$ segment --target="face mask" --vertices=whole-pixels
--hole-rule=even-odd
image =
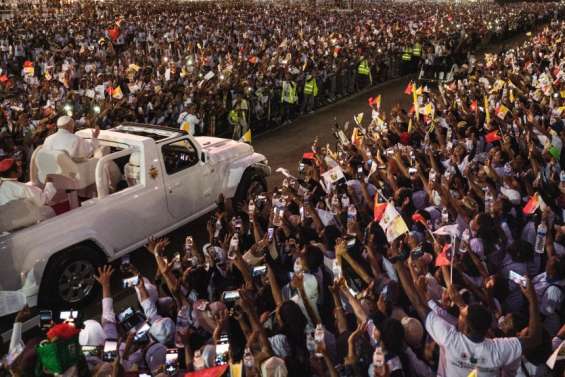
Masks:
[[[471,139],[466,139],[465,146],[466,144],[466,148],[468,152],[472,152],[471,151],[473,148],[473,140]]]
[[[296,274],[303,272],[303,268],[302,263],[300,259],[296,259],[295,263],[294,261],[293,269],[294,273],[298,273]]]
[[[434,190],[433,193],[432,201],[435,206],[440,206],[441,204],[441,197],[438,192]]]
[[[243,359],[244,361],[244,366],[247,368],[252,368],[255,366],[255,362],[254,357],[249,348],[246,348],[245,351]]]
[[[195,371],[196,370],[204,369],[205,367],[205,363],[200,350],[196,350],[194,354],[194,358],[193,363]]]

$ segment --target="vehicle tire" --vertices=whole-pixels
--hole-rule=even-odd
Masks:
[[[247,169],[244,173],[241,179],[235,195],[233,200],[234,208],[237,208],[237,205],[243,202],[248,200],[252,195],[256,195],[263,192],[267,192],[267,184],[265,179],[263,175],[253,169]]]
[[[95,297],[98,290],[97,282],[94,278],[98,267],[103,265],[104,259],[96,249],[88,245],[76,245],[51,257],[44,273],[39,296],[39,306],[58,309],[73,308],[77,308],[86,305]]]

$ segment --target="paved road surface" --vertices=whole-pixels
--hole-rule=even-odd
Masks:
[[[396,104],[408,105],[411,99],[402,92],[411,78],[405,77],[385,83],[321,109],[315,113],[300,118],[290,125],[269,131],[253,139],[253,145],[256,151],[267,156],[273,171],[279,167],[285,167],[296,175],[299,160],[302,154],[310,150],[311,143],[315,137],[319,136],[321,145],[336,143],[330,132],[336,120],[340,125],[349,120],[353,124],[352,116],[361,112],[365,112],[365,119],[370,119],[371,114],[367,103],[367,99],[378,94],[382,94],[382,106],[387,111]],[[187,235],[192,235],[195,239],[197,244],[201,246],[206,236],[205,226],[208,216],[204,217],[180,228],[168,235],[172,243],[168,250],[172,254],[181,248]],[[116,310],[137,304],[132,289],[121,289],[120,284],[120,278],[117,273],[114,280],[113,288],[115,305]],[[141,270],[147,277],[154,273],[155,265],[152,257],[144,249],[139,249],[130,254],[131,262]],[[496,44],[489,47],[488,51],[493,52],[521,43],[527,36],[521,35],[507,41],[503,44]],[[93,318],[100,313],[100,301],[95,301],[84,309],[85,318]],[[282,179],[280,174],[274,173],[268,180],[269,189],[280,183]],[[0,323],[1,331],[11,328],[11,323],[3,319]]]

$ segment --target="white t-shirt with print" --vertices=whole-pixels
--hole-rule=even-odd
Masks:
[[[517,337],[509,338],[502,338],[488,339],[476,344],[437,314],[431,311],[426,318],[425,325],[427,331],[437,344],[445,349],[446,357],[446,376],[453,377],[467,377],[472,370],[476,368],[480,377],[497,377],[502,367],[510,364],[521,357],[522,351],[521,343]]]

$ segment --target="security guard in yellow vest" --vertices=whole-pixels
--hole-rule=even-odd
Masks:
[[[308,75],[305,83],[304,90],[304,94],[307,95],[313,95],[315,98],[318,94],[318,88],[316,79],[311,75]]]
[[[411,72],[412,57],[413,51],[411,47],[407,45],[405,45],[402,51],[402,55],[401,57],[402,61],[401,68],[401,72],[404,76],[405,75]]]
[[[415,42],[412,49],[412,56],[418,59],[421,57],[422,53],[422,46],[419,42]]]
[[[367,84],[372,84],[372,79],[371,70],[368,61],[365,57],[361,57],[357,70],[358,78],[359,89],[362,89],[369,85]]]
[[[318,87],[316,77],[311,74],[307,74],[305,82],[303,92],[304,97],[301,106],[300,111],[302,115],[305,112],[310,112],[314,110],[316,98],[318,95]]]
[[[296,91],[296,83],[293,81],[289,81],[285,80],[282,84],[281,104],[282,103],[295,104],[298,100],[297,94]]]
[[[238,140],[238,135],[241,134],[241,128],[239,124],[239,112],[237,109],[233,108],[229,111],[228,116],[228,121],[231,126],[232,126],[233,130],[233,134],[232,138],[235,140]]]
[[[283,124],[289,123],[294,115],[294,108],[298,101],[297,90],[297,86],[296,82],[292,80],[288,73],[283,82],[282,81],[281,102],[281,112],[282,120]]]
[[[232,138],[235,140],[239,140],[249,127],[248,125],[247,118],[248,103],[246,99],[242,98],[238,95],[234,101],[231,109],[228,114],[228,122],[233,128],[233,133]]]

